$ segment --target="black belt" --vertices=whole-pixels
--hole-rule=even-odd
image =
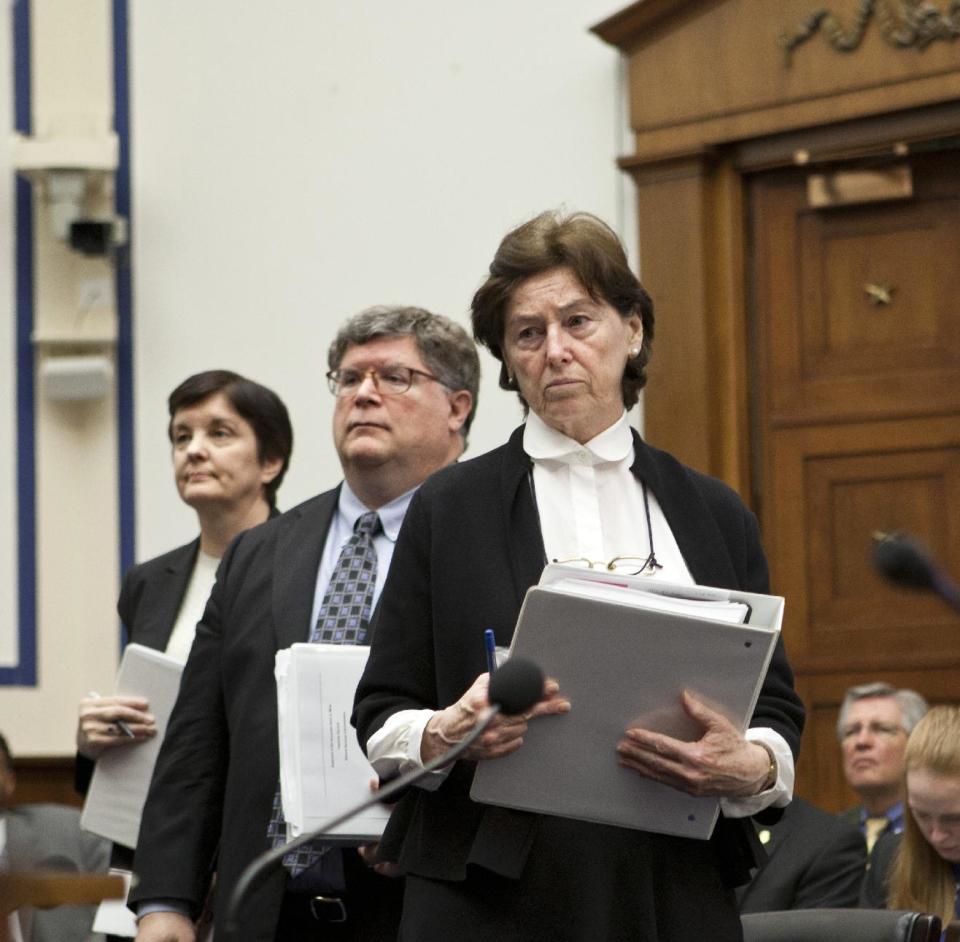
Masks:
[[[309,898],[309,907],[312,915],[319,922],[334,923],[346,923],[348,916],[346,902],[343,897],[313,896]]]
[[[318,923],[335,925],[346,923],[351,915],[346,895],[338,896],[299,892],[294,892],[287,890],[284,899],[284,909],[299,920],[306,920],[311,919]]]

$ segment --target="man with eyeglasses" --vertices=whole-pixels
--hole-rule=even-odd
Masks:
[[[841,816],[860,828],[870,854],[879,837],[886,832],[899,834],[903,828],[904,808],[904,754],[909,733],[927,711],[928,705],[922,696],[910,689],[897,689],[887,683],[877,682],[852,687],[847,691],[839,713],[837,731],[842,753],[843,769],[846,780],[860,800],[860,805],[842,812]]]
[[[335,399],[332,434],[345,478],[341,485],[242,535],[228,549],[197,634],[145,807],[134,865],[139,880],[129,900],[139,917],[138,941],[195,942],[195,923],[216,872],[214,891],[215,936],[222,935],[227,905],[241,872],[257,855],[282,842],[285,829],[277,790],[279,778],[274,662],[276,651],[307,640],[370,644],[367,628],[391,561],[399,529],[414,491],[432,472],[456,460],[463,451],[478,397],[479,363],[475,345],[464,330],[451,321],[416,307],[377,307],[353,317],[341,328],[329,350],[327,381]],[[240,918],[243,940],[394,940],[398,929],[402,880],[389,878],[369,849],[324,850],[272,874],[262,888],[251,894]]]

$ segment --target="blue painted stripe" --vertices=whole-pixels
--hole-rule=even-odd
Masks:
[[[133,348],[132,243],[133,234],[130,151],[129,52],[128,38],[129,20],[127,0],[113,0],[113,43],[114,127],[119,139],[119,162],[115,179],[116,213],[127,220],[128,243],[118,250],[115,263],[115,283],[118,323],[116,357],[117,383],[119,559],[121,576],[133,564],[135,557],[135,454]]]
[[[31,96],[30,21],[29,0],[15,0],[11,7],[14,68],[14,117],[16,130],[26,134],[31,132]]]
[[[16,181],[16,243],[15,258],[17,442],[18,638],[19,648],[17,665],[0,668],[0,685],[37,686],[36,594],[36,492],[34,366],[32,335],[34,318],[33,297],[34,282],[32,189],[29,183],[18,177]],[[30,35],[29,0],[15,0],[11,8],[14,67],[14,114],[16,131],[31,133]]]

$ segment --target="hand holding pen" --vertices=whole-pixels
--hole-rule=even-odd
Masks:
[[[77,745],[79,753],[90,759],[96,759],[107,749],[118,745],[146,740],[156,735],[155,717],[149,712],[149,702],[145,697],[121,696],[102,697],[97,691],[92,691],[80,701],[77,734]]]
[[[484,644],[487,672],[478,676],[470,687],[458,701],[445,709],[436,711],[426,724],[421,740],[421,759],[425,763],[441,754],[468,735],[489,706],[488,691],[492,675],[497,670],[495,634],[493,629],[484,629]],[[478,740],[463,754],[464,758],[474,760],[495,758],[509,754],[522,746],[524,733],[530,720],[536,717],[564,713],[570,711],[570,702],[560,691],[558,682],[552,678],[545,678],[542,698],[525,713],[515,716],[503,714],[497,716]]]

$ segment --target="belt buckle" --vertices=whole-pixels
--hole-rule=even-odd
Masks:
[[[345,923],[347,919],[347,911],[343,899],[339,897],[313,896],[310,900],[310,909],[314,918],[319,921],[326,921],[330,923]]]

